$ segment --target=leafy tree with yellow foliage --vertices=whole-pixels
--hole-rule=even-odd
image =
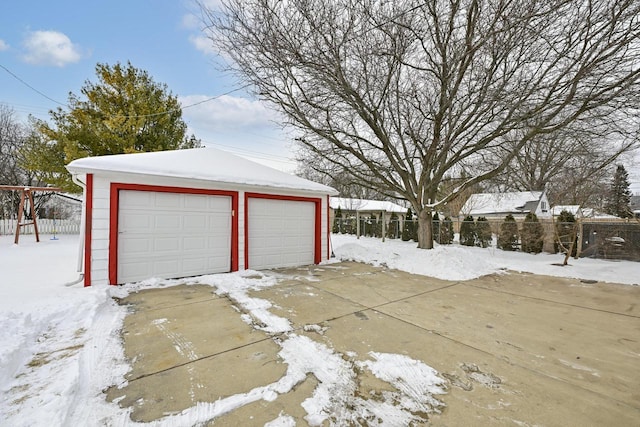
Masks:
[[[75,186],[64,166],[71,161],[82,157],[127,153],[157,151],[186,148],[193,148],[201,146],[200,142],[194,135],[186,136],[187,125],[182,118],[182,110],[176,96],[172,95],[166,85],[155,82],[146,71],[135,68],[129,61],[125,67],[119,63],[112,65],[98,63],[96,67],[97,83],[86,81],[81,90],[81,96],[69,93],[67,109],[59,108],[49,112],[52,122],[34,119],[34,123],[38,132],[30,138],[24,149],[27,168],[38,172],[46,182],[71,190]]]

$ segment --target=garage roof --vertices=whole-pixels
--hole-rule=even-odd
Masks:
[[[222,150],[207,147],[191,149],[112,155],[90,157],[74,160],[66,166],[71,173],[93,173],[97,171],[131,173],[136,174],[173,177],[268,187],[304,190],[329,194],[337,194],[337,191],[330,187],[289,174],[257,163]]]

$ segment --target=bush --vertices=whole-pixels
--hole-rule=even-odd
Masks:
[[[439,216],[438,212],[435,212],[432,218],[432,230],[433,240],[437,242],[438,243],[440,243],[441,239],[441,230],[442,224],[439,218]]]
[[[342,214],[341,208],[339,206],[335,212],[335,215],[333,225],[333,233],[343,233]]]
[[[446,216],[444,220],[441,224],[441,231],[440,236],[441,240],[440,244],[450,244],[453,242],[454,236],[453,223],[450,217]]]
[[[361,217],[361,235],[367,237],[375,237],[382,238],[382,222],[376,218],[372,213],[369,217]]]
[[[524,220],[521,234],[522,244],[522,251],[529,253],[538,253],[542,252],[543,244],[543,228],[535,214],[530,212],[526,216]]]
[[[382,238],[382,225],[383,219],[378,219],[373,215],[371,215],[371,219],[373,227],[372,231],[373,237]]]
[[[356,221],[354,217],[348,217],[343,219],[341,223],[341,232],[345,234],[355,234],[356,232]]]
[[[486,217],[478,217],[476,224],[476,232],[477,236],[476,245],[485,248],[490,247],[492,239],[492,234],[491,227]]]
[[[465,217],[461,225],[460,232],[460,244],[467,246],[474,246],[477,239],[476,227],[473,216],[469,215],[470,216]]]
[[[564,254],[571,247],[571,239],[574,234],[574,229],[576,220],[573,214],[565,210],[563,210],[557,218],[555,226],[557,235],[554,244],[554,250],[556,253],[562,251]],[[573,250],[570,256],[575,256],[577,252],[577,232],[575,236]],[[563,245],[564,249],[560,249]]]
[[[506,251],[514,251],[518,250],[519,235],[518,228],[517,224],[513,216],[510,214],[505,217],[504,221],[500,227],[500,233],[498,237],[497,246],[499,248]]]
[[[396,238],[398,233],[398,228],[399,222],[397,214],[393,212],[390,217],[390,219],[387,230],[386,231],[386,237],[389,238]]]
[[[411,208],[409,208],[406,215],[405,219],[403,222],[403,226],[402,235],[401,237],[402,241],[407,241],[411,240],[411,235],[412,231],[411,230],[413,221],[412,220],[412,212]]]

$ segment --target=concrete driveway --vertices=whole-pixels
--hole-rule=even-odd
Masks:
[[[439,413],[419,414],[425,425],[442,426],[484,425],[525,426],[640,426],[640,287],[597,283],[584,283],[578,280],[514,273],[486,276],[472,281],[452,282],[349,262],[267,273],[279,277],[279,284],[250,294],[275,304],[269,311],[292,322],[296,334],[304,335],[333,349],[345,358],[362,358],[372,351],[403,354],[435,368],[446,381],[447,393],[437,397],[444,405]],[[125,387],[111,387],[106,396],[123,407],[131,407],[133,421],[149,422],[194,406],[197,402],[214,402],[279,380],[288,368],[279,357],[278,334],[268,334],[242,321],[243,310],[232,297],[215,295],[209,285],[180,285],[174,287],[141,291],[119,301],[132,307],[122,330],[125,351],[132,364]],[[312,394],[319,381],[310,374],[306,380],[271,401],[258,400],[210,420],[207,425],[261,426],[283,414],[291,415],[299,427],[307,425],[302,402]],[[357,395],[374,396],[389,386],[367,373],[357,372]]]

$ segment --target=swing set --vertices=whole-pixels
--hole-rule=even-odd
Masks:
[[[33,198],[33,192],[60,192],[61,188],[49,187],[14,186],[4,185],[0,185],[0,191],[8,190],[9,191],[21,191],[21,196],[17,216],[17,223],[15,233],[15,238],[14,243],[18,245],[21,228],[29,225],[33,225],[36,239],[36,243],[40,241],[36,217],[35,206]],[[22,222],[26,203],[28,207],[32,219],[28,222]]]

